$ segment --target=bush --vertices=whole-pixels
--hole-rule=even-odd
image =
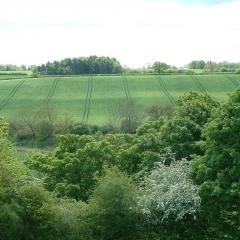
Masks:
[[[47,122],[43,121],[44,122],[40,122],[38,126],[38,130],[37,135],[39,140],[42,141],[46,141],[46,140],[51,138],[54,137],[55,133],[55,129],[53,124],[51,122]]]
[[[157,120],[161,117],[170,117],[172,116],[174,111],[174,107],[170,105],[164,105],[154,104],[149,106],[148,106],[146,110],[146,111],[148,114],[150,118],[150,120]]]
[[[229,72],[229,69],[223,67],[223,68],[220,69],[220,72]]]
[[[11,120],[10,125],[10,137],[14,140],[16,140],[18,144],[21,144],[35,146],[46,146],[49,144],[55,144],[55,133],[57,124],[56,123],[57,116],[53,109],[48,106],[42,106],[37,108],[20,112],[18,114],[15,118]]]
[[[101,128],[100,126],[100,130],[104,135],[109,134],[118,133],[119,131],[119,129],[111,124],[107,124],[103,125]]]
[[[95,134],[101,129],[98,126],[94,125],[90,125],[82,123],[78,123],[70,127],[70,133],[80,135],[90,135]]]
[[[89,204],[88,221],[90,224],[93,234],[94,238],[100,240],[127,240],[136,239],[137,216],[136,199],[136,191],[135,187],[129,178],[118,170],[116,167],[111,169],[107,170],[105,176],[99,178],[97,186],[94,191],[90,199]]]
[[[236,74],[240,74],[240,69],[237,69],[236,72]]]
[[[198,187],[194,185],[190,177],[190,170],[189,163],[185,160],[172,162],[169,167],[161,163],[160,162],[145,179],[142,183],[142,194],[139,198],[138,205],[144,217],[143,225],[144,225],[147,232],[150,229],[151,234],[154,233],[159,234],[160,239],[197,239],[193,230],[194,225],[196,225],[193,220],[196,216],[200,208],[200,198],[198,194]]]
[[[122,132],[126,133],[130,133],[131,134],[135,133],[137,128],[138,128],[139,124],[139,122],[135,120],[131,119],[125,119],[121,121],[121,128]]]

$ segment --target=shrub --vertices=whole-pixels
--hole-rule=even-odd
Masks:
[[[196,232],[192,230],[196,225],[193,220],[195,219],[200,208],[200,198],[198,194],[198,187],[194,185],[190,177],[190,170],[189,163],[185,160],[172,162],[169,167],[160,162],[145,179],[142,183],[142,194],[139,198],[138,203],[140,210],[144,217],[143,227],[144,225],[146,230],[151,232],[148,234],[157,233],[161,238],[159,239],[199,239],[195,237]]]
[[[161,117],[170,117],[172,116],[174,111],[174,107],[170,105],[162,105],[154,104],[152,105],[147,107],[146,111],[148,114],[150,118],[150,120],[157,120]]]
[[[133,119],[132,119],[126,118],[128,119],[123,119],[121,122],[121,128],[122,132],[126,133],[130,133],[131,134],[135,133],[138,126],[139,126],[139,122]]]
[[[96,125],[90,125],[82,123],[78,123],[73,125],[70,127],[70,133],[80,135],[90,135],[95,134],[101,129]]]
[[[137,216],[136,199],[136,188],[128,177],[122,173],[116,168],[111,169],[107,170],[105,176],[98,179],[98,183],[90,199],[89,204],[88,221],[90,224],[95,239],[108,240],[127,240],[136,239]]]
[[[240,69],[237,69],[236,72],[236,74],[240,74]]]
[[[100,130],[105,136],[105,134],[109,134],[118,133],[119,131],[119,129],[111,124],[109,123],[110,124],[106,124],[101,127],[100,126]]]

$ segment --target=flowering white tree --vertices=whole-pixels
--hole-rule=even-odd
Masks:
[[[138,204],[139,204],[142,213],[146,218],[150,224],[157,225],[170,218],[177,222],[178,221],[184,219],[184,217],[189,216],[195,217],[196,214],[200,206],[200,198],[198,194],[198,187],[194,185],[190,177],[190,168],[189,163],[185,160],[180,161],[176,161],[172,162],[168,167],[162,163],[158,163],[155,168],[145,179],[142,183],[142,187],[143,193],[139,198]]]

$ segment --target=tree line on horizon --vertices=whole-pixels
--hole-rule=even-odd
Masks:
[[[204,70],[210,72],[235,72],[239,70],[240,68],[240,63],[233,63],[226,61],[221,62],[217,63],[218,62],[200,60],[192,60],[186,67],[186,68],[191,69],[199,69]]]
[[[67,58],[62,60],[50,62],[49,60],[46,64],[26,66],[26,65],[17,66],[12,64],[0,65],[0,71],[32,71],[34,75],[69,75],[92,74],[119,74],[124,72],[132,74],[145,74],[150,73],[150,74],[173,73],[195,73],[189,71],[196,70],[201,70],[204,72],[233,72],[240,73],[240,62],[236,63],[232,63],[227,61],[219,62],[200,60],[194,60],[187,64],[182,68],[178,68],[161,61],[156,61],[152,64],[147,67],[137,68],[124,67],[116,58],[112,58],[107,56],[98,56],[94,55],[89,57]]]

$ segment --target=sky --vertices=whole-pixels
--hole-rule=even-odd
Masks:
[[[180,67],[188,63],[192,60],[203,59],[203,60],[240,62],[240,0],[211,0],[124,0],[9,0],[5,1],[1,0],[0,27],[0,64],[14,64],[21,65],[42,64],[48,61],[59,60],[66,58],[95,55],[115,57],[124,65],[130,67],[142,67],[157,61],[162,61]]]

